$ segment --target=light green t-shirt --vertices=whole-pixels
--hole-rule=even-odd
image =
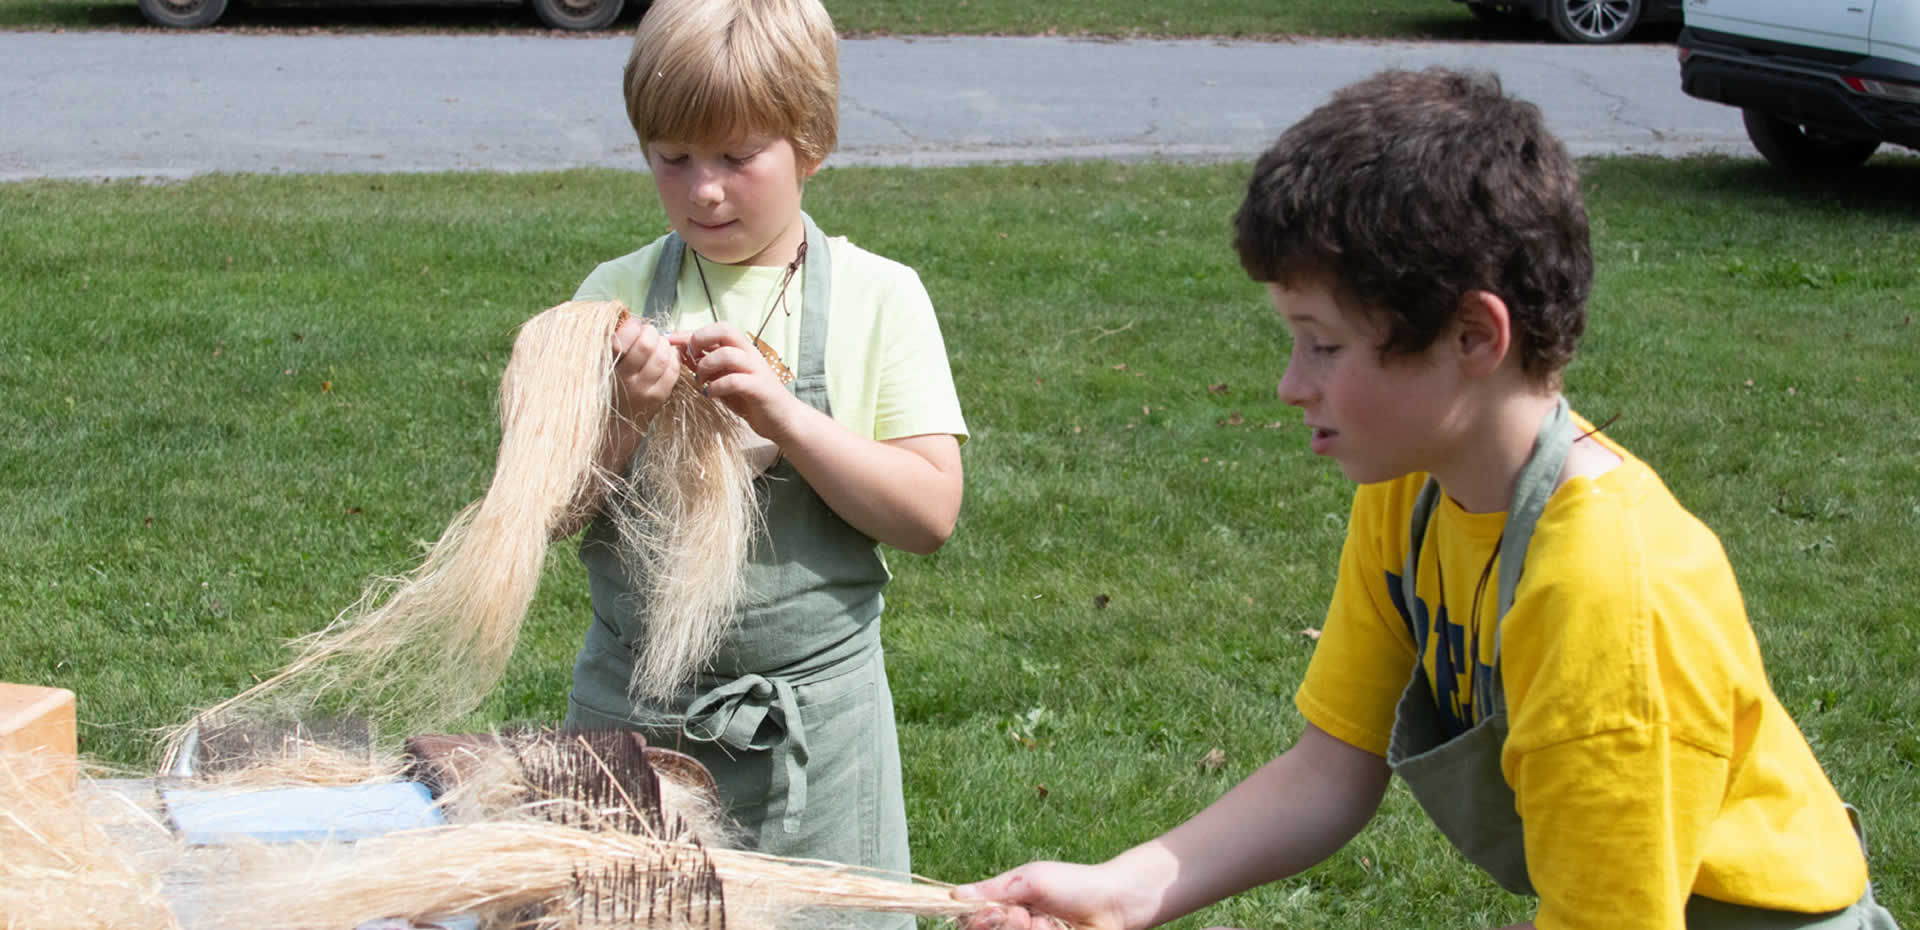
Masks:
[[[833,418],[857,434],[881,441],[927,434],[951,434],[964,443],[967,434],[934,309],[914,269],[857,247],[843,237],[830,237],[831,307],[825,365],[828,396]],[[719,319],[763,340],[796,372],[801,304],[805,273],[796,273],[786,292],[785,312],[771,300],[786,268],[702,263]],[[656,240],[640,250],[598,265],[579,287],[575,300],[617,300],[640,313],[664,240]],[[682,264],[671,330],[689,330],[713,322],[715,318],[690,251]]]

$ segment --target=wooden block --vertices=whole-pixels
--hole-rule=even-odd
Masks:
[[[39,752],[53,768],[47,776],[48,786],[70,793],[75,785],[77,756],[76,699],[71,690],[0,682],[0,752]]]

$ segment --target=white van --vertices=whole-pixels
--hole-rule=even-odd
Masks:
[[[1683,91],[1692,96],[1741,108],[1749,138],[1761,154],[1775,166],[1793,173],[1831,172],[1857,167],[1884,143],[1920,149],[1920,0],[1685,0],[1683,28],[1677,41]]]

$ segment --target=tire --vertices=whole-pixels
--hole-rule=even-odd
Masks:
[[[1744,109],[1743,120],[1749,139],[1765,160],[1786,173],[1796,175],[1833,175],[1860,167],[1882,144],[1877,140],[1830,136],[1754,109]]]
[[[550,28],[575,31],[596,30],[609,26],[620,14],[626,0],[531,0],[532,7],[540,20]]]
[[[1604,44],[1622,42],[1639,22],[1644,0],[1549,0],[1547,14],[1550,25],[1555,34],[1564,41],[1581,44]]]
[[[217,22],[227,9],[229,0],[138,0],[138,7],[147,20],[155,25],[172,28],[204,28]]]

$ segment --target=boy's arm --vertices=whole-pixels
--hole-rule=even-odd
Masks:
[[[1303,871],[1340,849],[1371,819],[1380,804],[1390,773],[1383,758],[1343,742],[1308,723],[1297,743],[1186,823],[1095,867],[1048,862],[1032,863],[956,891],[956,897],[991,904],[968,920],[970,930],[998,927],[1021,930],[1047,925],[1033,916],[1045,914],[1091,930],[1143,930],[1180,917],[1246,889]]]
[[[739,329],[715,323],[694,331],[669,334],[674,345],[683,347],[705,392],[743,417],[754,432],[773,442],[828,506],[853,527],[883,543],[916,554],[929,554],[943,545],[955,526],[962,496],[962,472],[957,438],[948,434],[928,434],[878,441],[857,434],[786,390],[771,373],[765,360]]]
[[[855,434],[817,409],[797,401],[777,443],[782,453],[828,506],[851,526],[881,542],[915,554],[929,554],[942,546],[954,529],[962,499],[963,477],[957,438],[948,434],[929,434],[876,442]]]

